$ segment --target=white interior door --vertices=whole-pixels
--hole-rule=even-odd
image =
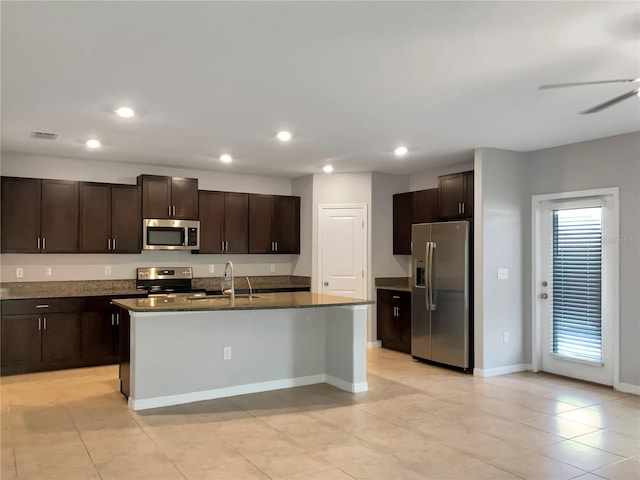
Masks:
[[[538,207],[539,225],[536,242],[539,246],[538,271],[534,288],[540,323],[540,351],[541,369],[548,372],[608,385],[612,385],[614,376],[614,322],[617,326],[617,315],[614,306],[617,302],[617,253],[611,251],[612,243],[606,240],[618,237],[613,227],[618,223],[614,218],[613,202],[605,196],[591,196],[580,198],[562,198],[540,202]]]
[[[331,206],[324,205],[320,206],[319,219],[318,289],[320,293],[357,298],[366,298],[366,262],[367,250],[366,219],[366,206]]]

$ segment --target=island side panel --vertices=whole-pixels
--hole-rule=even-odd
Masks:
[[[307,384],[323,382],[325,378],[326,322],[324,308],[185,312],[131,312],[131,388],[129,404],[132,409],[142,409]],[[223,360],[223,349],[227,346],[232,347],[232,359]]]
[[[326,351],[326,382],[341,389],[355,393],[369,390],[366,375],[367,314],[367,305],[362,305],[327,308]]]

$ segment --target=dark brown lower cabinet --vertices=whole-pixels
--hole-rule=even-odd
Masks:
[[[82,314],[82,356],[84,363],[93,365],[117,363],[119,359],[119,318],[118,309],[111,302],[111,297],[92,297],[84,300],[84,306]]]
[[[377,323],[378,339],[382,342],[382,347],[391,349],[406,353],[411,353],[411,292],[377,289]]]
[[[120,309],[111,303],[112,297],[88,297],[86,298],[69,298],[14,300],[2,300],[0,370],[3,375],[118,363],[120,348]]]
[[[42,362],[44,367],[57,367],[62,368],[81,364],[81,340],[80,317],[79,312],[67,312],[65,313],[48,313],[42,315]]]
[[[41,317],[35,313],[31,315],[10,315],[2,316],[1,323],[1,348],[0,361],[2,374],[10,374],[36,370],[40,369],[41,363],[41,329],[38,328],[41,323]]]

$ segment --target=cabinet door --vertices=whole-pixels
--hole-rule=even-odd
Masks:
[[[1,252],[30,253],[37,253],[39,249],[41,209],[41,180],[9,177],[2,177],[1,186],[1,248]]]
[[[467,218],[473,218],[474,212],[474,171],[469,171],[464,173],[465,188],[463,216]]]
[[[234,193],[224,192],[224,235],[223,240],[227,242],[225,253],[248,253],[248,194],[242,193]]]
[[[86,253],[97,253],[110,252],[109,248],[111,235],[110,227],[111,221],[111,188],[110,184],[90,183],[83,182],[79,184],[79,251]]]
[[[439,219],[445,219],[462,218],[461,206],[464,201],[465,188],[464,173],[448,175],[439,177]]]
[[[407,353],[411,353],[411,294],[407,292],[398,292],[397,298],[395,303],[397,315],[398,336],[399,346],[398,350]]]
[[[200,243],[200,253],[215,254],[223,252],[222,246],[223,236],[224,216],[223,212],[224,204],[224,192],[200,191],[199,196]]]
[[[438,188],[433,188],[414,192],[415,208],[414,223],[426,223],[437,222],[439,219],[438,204]]]
[[[408,192],[393,195],[393,255],[411,255],[411,230],[414,219],[414,192]]]
[[[2,331],[1,340],[1,367],[3,373],[15,373],[29,371],[38,370],[41,362],[41,323],[39,323],[40,316],[36,314],[29,315],[16,315],[2,316],[1,321],[1,327]]]
[[[69,253],[78,252],[78,236],[79,212],[78,183],[73,181],[53,180],[41,180],[41,228],[42,246],[41,251],[47,253]]]
[[[274,196],[273,201],[272,232],[273,238],[276,242],[275,249],[276,253],[300,253],[300,198],[289,196]]]
[[[377,333],[378,338],[381,342],[383,347],[388,348],[393,348],[397,342],[397,334],[396,321],[394,313],[394,307],[391,298],[390,292],[386,290],[377,290]]]
[[[273,249],[273,238],[271,228],[272,223],[273,197],[270,195],[249,194],[249,253],[272,253]]]
[[[43,320],[42,339],[42,360],[44,364],[73,366],[79,364],[81,357],[81,338],[80,313],[50,313],[42,316]]]
[[[181,219],[194,220],[198,220],[198,179],[172,177],[171,180],[171,192],[172,218]]]
[[[118,329],[115,310],[110,308],[97,311],[86,311],[81,314],[82,328],[82,355],[83,363],[88,364],[99,364],[113,362],[117,360],[118,352]]]
[[[140,198],[140,190],[138,186],[134,185],[111,185],[111,228],[112,252],[121,253],[139,253],[142,249],[142,228]]]
[[[171,192],[171,178],[166,176],[144,175],[138,176],[138,183],[142,189],[142,218],[147,219],[166,219],[170,218]]]

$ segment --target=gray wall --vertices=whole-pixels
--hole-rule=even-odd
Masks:
[[[526,154],[527,167],[527,184],[532,195],[610,187],[619,187],[620,195],[619,215],[620,225],[620,259],[620,382],[640,386],[640,277],[640,132],[628,134],[538,151]],[[531,226],[529,222],[525,231],[525,238],[531,238]],[[526,319],[526,331],[531,332],[531,316]],[[526,345],[532,344],[528,337]]]
[[[518,370],[531,361],[525,361],[527,337],[524,316],[524,279],[528,276],[525,259],[527,255],[523,247],[524,237],[524,226],[528,221],[528,208],[529,198],[526,187],[526,166],[523,154],[509,151],[483,148],[475,152],[474,253],[474,286],[475,368],[480,370],[503,369]],[[507,268],[509,279],[499,280],[497,274],[498,268]],[[510,337],[505,343],[505,331]]]

